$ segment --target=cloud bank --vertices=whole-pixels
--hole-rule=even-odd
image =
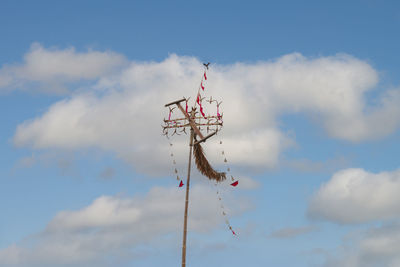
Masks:
[[[120,54],[113,52],[102,52],[90,50],[86,52],[77,52],[73,47],[63,50],[55,48],[47,49],[38,43],[33,43],[29,52],[25,54],[23,64],[18,64],[4,65],[0,70],[0,90],[5,90],[9,91],[17,89],[29,89],[33,84],[38,83],[42,91],[58,93],[64,83],[75,82],[85,80],[94,80],[113,72],[115,70],[120,68],[126,64],[126,59]]]
[[[132,255],[136,255],[135,251],[149,241],[153,247],[163,244],[162,239],[170,246],[171,242],[178,247],[180,242],[175,239],[181,234],[184,191],[177,188],[168,188],[158,187],[150,190],[146,195],[133,197],[113,196],[100,196],[89,205],[81,209],[73,211],[61,211],[51,220],[42,232],[19,243],[0,250],[0,266],[108,266],[107,261],[120,262],[132,260]],[[191,191],[191,215],[188,223],[189,231],[193,232],[210,233],[223,223],[220,206],[214,191],[207,186],[195,185]],[[226,207],[235,206],[234,212],[227,211],[232,216],[238,215],[252,208],[252,204],[248,200],[240,198],[233,199],[227,191],[224,197],[227,203]],[[226,234],[230,234],[229,229]]]
[[[393,223],[370,229],[362,233],[355,237],[348,239],[339,250],[338,255],[332,256],[325,262],[324,266],[327,267],[341,266],[346,267],[369,267],[380,266],[395,267],[400,265],[400,225],[397,223]]]
[[[351,168],[340,171],[334,174],[330,180],[322,186],[315,194],[311,200],[309,206],[309,213],[311,217],[323,219],[339,223],[361,223],[365,222],[400,218],[400,170],[389,172],[374,173],[368,172],[362,169],[355,169]]]
[[[251,170],[261,170],[275,167],[283,151],[296,142],[279,128],[279,117],[284,114],[303,113],[314,119],[330,137],[356,142],[383,137],[396,130],[400,120],[400,92],[395,90],[384,92],[374,105],[369,104],[365,95],[377,86],[378,74],[368,63],[350,56],[341,54],[329,57],[307,58],[296,52],[271,61],[245,64],[241,63],[222,65],[214,64],[209,72],[205,95],[223,100],[224,122],[225,127],[221,133],[230,163]],[[60,75],[69,80],[92,79],[90,83],[59,102],[53,104],[43,115],[19,124],[13,140],[16,145],[41,149],[53,149],[74,150],[95,147],[115,154],[144,173],[157,174],[166,169],[167,142],[160,136],[162,116],[168,116],[163,104],[184,96],[193,98],[202,73],[201,63],[197,58],[173,55],[160,62],[130,62],[125,65],[123,57],[115,53],[90,51],[86,53],[76,53],[73,49],[61,50],[48,50],[40,46],[28,53],[24,64],[17,68],[13,73],[31,73],[26,71],[33,64],[40,61],[44,65],[51,64],[51,68],[42,68],[37,73],[25,75],[26,78],[46,81]],[[216,151],[218,143],[207,142],[208,150]],[[176,151],[181,163],[186,151]],[[176,137],[174,141],[182,145],[188,140]],[[81,65],[86,71],[75,71],[75,65]],[[210,152],[209,157],[215,162],[217,156]],[[207,109],[206,113],[215,113],[214,109]],[[91,65],[99,65],[92,71]],[[60,63],[65,61],[67,67]]]

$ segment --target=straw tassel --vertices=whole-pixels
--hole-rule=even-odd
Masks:
[[[206,158],[202,147],[200,144],[196,144],[195,146],[194,144],[194,153],[195,161],[197,168],[203,175],[207,177],[211,180],[216,180],[214,181],[220,182],[224,181],[226,178],[226,173],[224,172],[218,172],[212,168],[212,167]]]

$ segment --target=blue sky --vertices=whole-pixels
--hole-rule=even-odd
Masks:
[[[400,173],[398,164],[400,113],[399,43],[400,5],[395,1],[247,1],[57,1],[3,1],[0,5],[0,115],[2,124],[0,134],[0,211],[0,266],[176,266],[180,261],[181,233],[184,195],[173,175],[168,142],[160,136],[162,119],[169,114],[162,105],[183,96],[194,97],[203,71],[202,62],[211,62],[205,93],[221,99],[225,118],[224,130],[213,140],[204,144],[207,154],[218,169],[225,168],[220,150],[225,150],[232,172],[240,181],[237,189],[224,182],[220,187],[231,223],[239,235],[234,238],[224,223],[213,184],[193,171],[188,243],[188,266],[376,266],[400,266],[400,219]],[[184,176],[188,150],[185,136],[173,137],[173,149],[180,173]]]

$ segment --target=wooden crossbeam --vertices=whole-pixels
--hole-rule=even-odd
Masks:
[[[182,128],[191,126],[188,122],[187,124],[179,125],[172,125],[164,126],[162,127],[166,129],[177,128]],[[223,126],[223,123],[216,122],[214,123],[196,123],[197,126]]]
[[[170,122],[183,120],[187,120],[186,116],[185,118],[181,118],[173,119],[170,120],[164,119],[164,122]],[[214,119],[218,120],[219,119],[218,116],[207,116],[207,120],[210,119]],[[201,116],[197,116],[193,118],[194,120],[199,119],[203,119],[205,118]]]
[[[179,100],[166,104],[165,103],[165,107],[167,107],[174,104],[178,104],[183,101],[186,101],[186,99],[184,98]]]

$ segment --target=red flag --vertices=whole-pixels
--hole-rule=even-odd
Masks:
[[[201,87],[204,92],[205,87],[203,85],[201,81]]]
[[[236,235],[235,231],[233,230],[231,230],[234,236],[235,235]]]
[[[231,187],[232,186],[236,187],[238,185],[239,181],[234,181],[236,182],[231,183]]]
[[[204,77],[206,81],[207,79],[206,72],[204,72]]]
[[[168,120],[172,119],[171,118],[171,111],[169,112],[169,116]]]
[[[180,187],[182,187],[184,185],[182,180],[181,179],[179,186]]]
[[[186,113],[188,113],[188,102],[186,100]]]
[[[196,100],[199,105],[201,105],[200,102],[200,94],[198,94],[197,99],[198,100]]]

